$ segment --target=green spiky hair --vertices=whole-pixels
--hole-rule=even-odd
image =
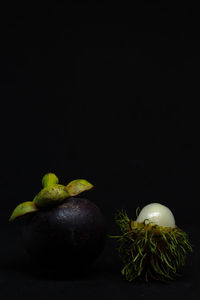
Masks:
[[[144,222],[140,223],[129,219],[126,212],[123,210],[115,214],[115,221],[119,227],[122,235],[111,237],[117,239],[119,243],[118,251],[121,259],[124,266],[121,272],[129,282],[137,278],[147,281],[151,279],[162,281],[172,280],[179,276],[178,272],[185,264],[186,256],[188,251],[192,251],[192,248],[188,240],[187,234],[176,226],[175,228],[163,227],[151,223],[147,224]]]

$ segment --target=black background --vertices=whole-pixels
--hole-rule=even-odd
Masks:
[[[0,295],[5,299],[19,298],[40,299],[65,299],[69,297],[75,299],[98,299],[107,298],[124,299],[135,298],[174,299],[180,296],[184,299],[199,299],[198,285],[199,253],[199,183],[200,176],[199,143],[199,77],[200,55],[198,24],[198,11],[192,3],[188,6],[174,4],[168,7],[152,2],[141,1],[140,6],[122,6],[93,3],[56,4],[50,1],[48,5],[26,4],[5,5],[1,7],[0,87],[1,99],[1,200]],[[95,185],[95,189],[86,195],[100,207],[107,221],[109,235],[117,231],[113,218],[115,211],[122,208],[126,209],[131,218],[135,218],[135,209],[151,202],[159,202],[170,207],[174,214],[178,225],[188,233],[194,248],[193,254],[189,256],[182,278],[166,285],[155,283],[127,283],[120,273],[121,265],[118,259],[115,242],[108,239],[103,253],[95,265],[91,273],[84,277],[73,279],[56,277],[36,268],[25,253],[21,244],[19,227],[7,222],[11,212],[18,203],[31,200],[41,188],[41,177],[48,171],[56,173],[63,184],[77,178],[86,178]]]

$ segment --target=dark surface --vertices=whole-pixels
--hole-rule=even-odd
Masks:
[[[34,258],[36,263],[44,264],[50,268],[56,268],[62,272],[67,270],[71,273],[77,273],[89,268],[102,252],[105,244],[106,232],[106,226],[103,215],[98,207],[86,199],[78,197],[76,198],[70,197],[59,205],[46,209],[41,210],[34,214],[30,214],[23,217],[23,221],[19,220],[21,223],[23,242],[25,248],[32,258]]]
[[[131,8],[124,5],[110,7],[106,4],[97,5],[88,3],[72,5],[67,2],[66,7],[49,1],[48,5],[22,5],[17,1],[15,5],[5,2],[1,9],[0,86],[1,169],[0,174],[1,199],[0,220],[1,243],[0,250],[0,295],[2,299],[141,299],[199,299],[199,269],[200,265],[199,250],[200,245],[199,232],[199,187],[200,175],[199,110],[197,106],[199,99],[199,71],[200,63],[199,12],[192,4],[167,6],[143,1]],[[156,283],[127,283],[120,274],[121,266],[117,254],[115,241],[108,239],[103,253],[90,273],[80,278],[70,278],[70,274],[59,276],[37,268],[23,250],[19,227],[8,223],[8,219],[15,206],[24,201],[30,201],[41,188],[41,178],[47,172],[55,172],[63,185],[76,178],[85,178],[95,185],[95,189],[87,193],[87,198],[100,207],[108,223],[108,234],[117,233],[113,218],[116,209],[124,208],[133,219],[136,208],[152,202],[159,202],[169,207],[175,215],[177,225],[189,234],[194,250],[188,258],[183,277],[167,285]],[[69,23],[71,15],[74,21]],[[116,18],[112,23],[111,16]]]
[[[7,195],[7,203],[1,213],[1,256],[0,260],[1,292],[7,300],[15,296],[33,299],[55,299],[53,298],[63,299],[70,295],[77,299],[81,298],[86,299],[95,299],[109,298],[122,299],[132,297],[133,292],[138,299],[144,299],[151,297],[155,299],[169,299],[174,299],[178,296],[184,299],[198,299],[199,271],[200,260],[199,255],[199,203],[198,198],[200,161],[174,161],[166,164],[159,162],[159,164],[142,161],[127,161],[121,162],[116,165],[98,163],[85,167],[84,171],[80,172],[80,167],[85,165],[80,162],[73,163],[72,168],[85,177],[90,173],[96,188],[92,191],[87,193],[89,199],[98,205],[104,213],[108,223],[108,233],[112,234],[117,232],[113,219],[113,215],[116,209],[125,208],[130,216],[135,217],[135,209],[151,202],[159,202],[170,207],[174,214],[178,225],[188,233],[194,249],[193,253],[189,256],[181,278],[168,284],[152,283],[147,284],[139,282],[129,283],[124,280],[120,273],[122,267],[117,256],[116,245],[114,240],[107,239],[105,250],[87,275],[75,277],[70,275],[66,270],[66,274],[55,274],[47,269],[39,268],[29,258],[24,251],[19,227],[12,224],[8,224],[7,220],[12,209],[20,201],[12,196],[13,190],[9,191]],[[27,186],[26,192],[30,198],[32,192]],[[124,178],[124,174],[129,174],[128,178]],[[8,188],[5,184],[4,189]]]

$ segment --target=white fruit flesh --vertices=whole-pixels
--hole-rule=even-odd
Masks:
[[[144,220],[146,220],[145,223],[147,224],[151,222],[160,226],[174,228],[175,226],[175,220],[173,215],[170,209],[163,205],[158,203],[151,203],[143,208],[140,213],[136,221],[139,222],[144,222]]]

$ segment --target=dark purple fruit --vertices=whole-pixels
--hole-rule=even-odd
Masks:
[[[56,206],[36,211],[32,214],[28,214],[22,227],[22,234],[25,247],[28,253],[39,262],[48,266],[59,268],[67,267],[67,270],[79,271],[89,267],[99,256],[103,250],[106,236],[106,226],[101,211],[96,205],[85,199],[79,198],[69,197],[60,204]]]

